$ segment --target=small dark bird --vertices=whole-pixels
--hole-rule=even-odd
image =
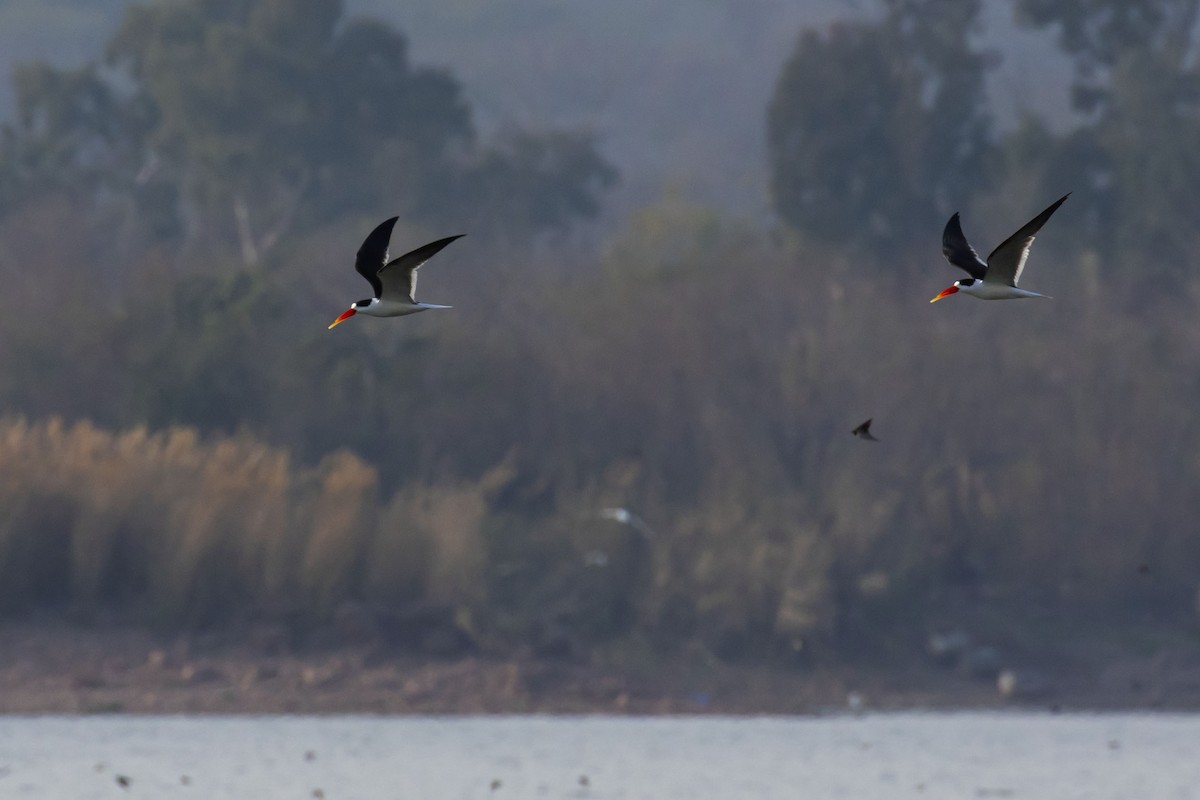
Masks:
[[[128,776],[121,774],[115,777],[116,783],[123,788],[127,788],[131,785],[132,781]]]
[[[590,784],[590,780],[586,774],[579,775],[578,784],[582,787],[588,787]]]
[[[451,306],[416,302],[415,295],[418,269],[442,249],[463,235],[450,236],[422,246],[393,260],[389,260],[389,242],[392,230],[398,218],[394,217],[385,221],[369,234],[357,252],[355,268],[372,286],[375,296],[354,303],[330,325],[330,329],[359,313],[379,317],[403,316],[431,309],[443,309]]]
[[[307,750],[303,755],[304,761],[312,763],[316,759],[316,755],[315,751],[311,750]]]
[[[503,782],[499,779],[493,779],[490,784],[490,790],[494,792],[501,788]]]
[[[853,436],[869,441],[880,441],[870,433],[870,429],[873,419],[868,419],[851,431]]]

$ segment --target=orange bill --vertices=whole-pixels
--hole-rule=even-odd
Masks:
[[[928,302],[932,303],[958,292],[959,290],[957,286],[952,285],[941,292]]]
[[[331,329],[356,314],[356,310],[354,308],[350,308],[339,316],[327,329]]]

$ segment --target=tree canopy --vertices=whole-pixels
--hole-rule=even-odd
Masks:
[[[767,126],[774,208],[786,224],[815,238],[841,244],[854,242],[878,250],[891,248],[936,217],[970,189],[976,189],[983,179],[982,168],[989,146],[989,124],[983,87],[988,61],[971,43],[969,35],[979,13],[979,3],[948,0],[889,0],[883,20],[835,24],[827,32],[804,31],[780,76],[768,111]]]
[[[1028,26],[1056,29],[1061,47],[1075,62],[1072,102],[1082,116],[1082,126],[1065,137],[1051,156],[1072,172],[1084,190],[1079,199],[1088,221],[1087,240],[1108,256],[1114,269],[1127,270],[1130,263],[1138,263],[1142,278],[1151,277],[1150,286],[1170,287],[1191,271],[1189,261],[1199,239],[1193,231],[1200,207],[1194,188],[1200,177],[1200,158],[1193,143],[1200,132],[1200,70],[1197,66],[1197,24],[1200,20],[1200,0],[1089,0],[1083,3],[1054,0],[1017,0],[1018,19]]]
[[[130,7],[103,60],[76,70],[61,70],[39,63],[17,70],[18,120],[5,128],[0,171],[1,200],[48,187],[86,193],[101,191],[131,200],[150,234],[233,242],[245,263],[254,263],[297,223],[319,223],[348,214],[400,210],[409,220],[443,222],[460,217],[459,206],[472,210],[466,217],[499,220],[494,227],[525,234],[565,227],[597,213],[600,195],[615,181],[615,173],[588,136],[563,132],[524,132],[494,147],[479,143],[459,81],[445,70],[411,64],[404,35],[385,24],[367,19],[344,19],[341,0],[189,0]],[[551,210],[545,209],[546,197],[564,199]]]

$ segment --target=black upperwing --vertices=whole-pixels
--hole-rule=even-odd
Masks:
[[[981,280],[985,277],[987,265],[970,245],[962,231],[958,211],[946,223],[943,235],[943,253],[950,264],[965,271],[973,278]]]
[[[389,241],[398,217],[392,217],[379,224],[365,239],[359,249],[356,257],[355,270],[371,284],[376,298],[382,296],[383,286],[378,274],[387,262]]]
[[[867,419],[867,420],[852,430],[852,434],[857,437],[872,441],[880,441],[870,433],[870,429],[873,419]]]

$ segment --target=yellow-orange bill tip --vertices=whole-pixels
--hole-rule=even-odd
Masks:
[[[928,302],[932,303],[958,292],[958,288],[955,286],[951,286],[941,292]]]
[[[344,312],[327,327],[330,330],[347,319],[356,314],[356,311],[353,307]]]

